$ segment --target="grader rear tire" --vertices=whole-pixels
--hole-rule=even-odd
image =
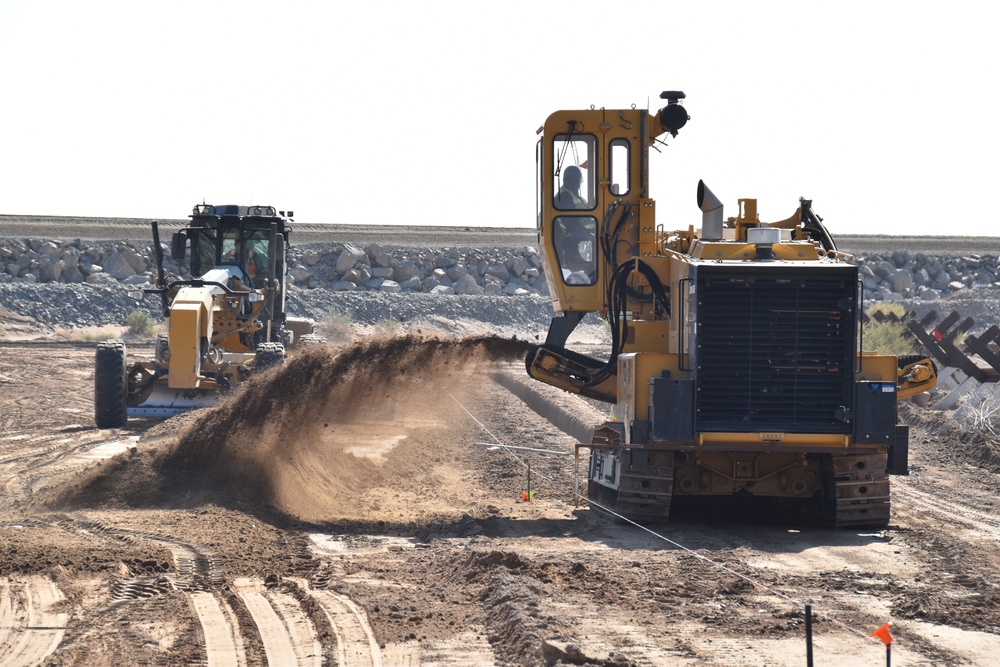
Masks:
[[[327,344],[328,340],[324,337],[316,334],[309,333],[311,334],[304,334],[297,339],[298,344],[304,347],[317,346],[321,346]]]
[[[95,413],[95,423],[100,429],[125,428],[127,421],[127,389],[126,346],[121,340],[106,340],[97,345],[95,360],[95,393],[94,397]]]
[[[255,358],[255,366],[257,371],[262,371],[268,368],[283,364],[285,359],[285,351],[284,346],[279,343],[262,343],[257,346]]]
[[[158,334],[156,339],[154,356],[156,360],[161,363],[169,363],[170,352],[169,349],[169,335],[165,333]]]

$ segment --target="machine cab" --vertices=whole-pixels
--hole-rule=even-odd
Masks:
[[[272,248],[271,225],[276,222],[278,236],[284,241],[287,234],[284,212],[278,212],[271,206],[215,206],[203,204],[195,206],[187,232],[191,242],[191,276],[202,276],[218,267],[226,269],[247,287],[261,289],[268,284],[271,254],[275,254],[275,274],[280,277],[284,272],[283,242],[276,242],[281,248]]]
[[[647,177],[648,149],[663,133],[675,134],[686,122],[687,114],[678,103],[685,95],[680,92],[668,92],[661,95],[669,104],[654,115],[647,110],[634,108],[621,110],[599,109],[557,111],[548,117],[541,129],[536,158],[537,197],[536,202],[539,240],[555,310],[585,312],[604,310],[608,272],[633,255],[647,256],[655,250],[655,226],[653,201],[648,198]]]

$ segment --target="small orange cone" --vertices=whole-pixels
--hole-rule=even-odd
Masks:
[[[882,641],[888,647],[894,640],[889,630],[891,623],[886,623],[870,634],[869,637],[875,637]]]

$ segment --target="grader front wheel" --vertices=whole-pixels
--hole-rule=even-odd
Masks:
[[[127,403],[126,346],[121,340],[106,340],[97,345],[95,360],[95,393],[94,397],[95,413],[95,423],[99,429],[124,428],[127,421]]]

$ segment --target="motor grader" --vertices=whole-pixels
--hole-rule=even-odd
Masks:
[[[696,189],[702,224],[666,232],[649,191],[649,149],[660,150],[689,120],[682,91],[667,91],[660,110],[598,108],[556,111],[541,126],[537,148],[537,223],[545,273],[555,312],[544,343],[530,351],[525,362],[530,376],[570,392],[612,403],[614,418],[596,428],[590,447],[588,495],[595,507],[637,521],[667,521],[673,498],[747,496],[781,499],[841,526],[886,526],[890,511],[888,474],[907,474],[908,427],[897,422],[897,401],[935,386],[936,370],[923,355],[901,358],[863,349],[863,292],[854,258],[840,251],[809,200],[802,199],[790,218],[769,223],[759,220],[756,199],[738,199],[738,215],[724,218],[722,203],[701,180]],[[568,336],[587,313],[599,313],[610,324],[610,357],[597,359],[566,348]]]
[[[165,276],[158,222],[151,223],[157,276],[154,287],[129,292],[136,301],[148,296],[160,298],[169,331],[158,336],[153,357],[128,364],[126,345],[122,340],[105,340],[97,346],[95,361],[95,421],[99,428],[123,428],[128,417],[166,417],[214,402],[221,391],[237,386],[255,372],[283,362],[286,346],[313,338],[311,321],[286,316],[286,255],[292,212],[276,211],[272,206],[195,205],[188,225],[171,236],[171,257],[182,262],[190,245],[190,277],[186,279]]]

